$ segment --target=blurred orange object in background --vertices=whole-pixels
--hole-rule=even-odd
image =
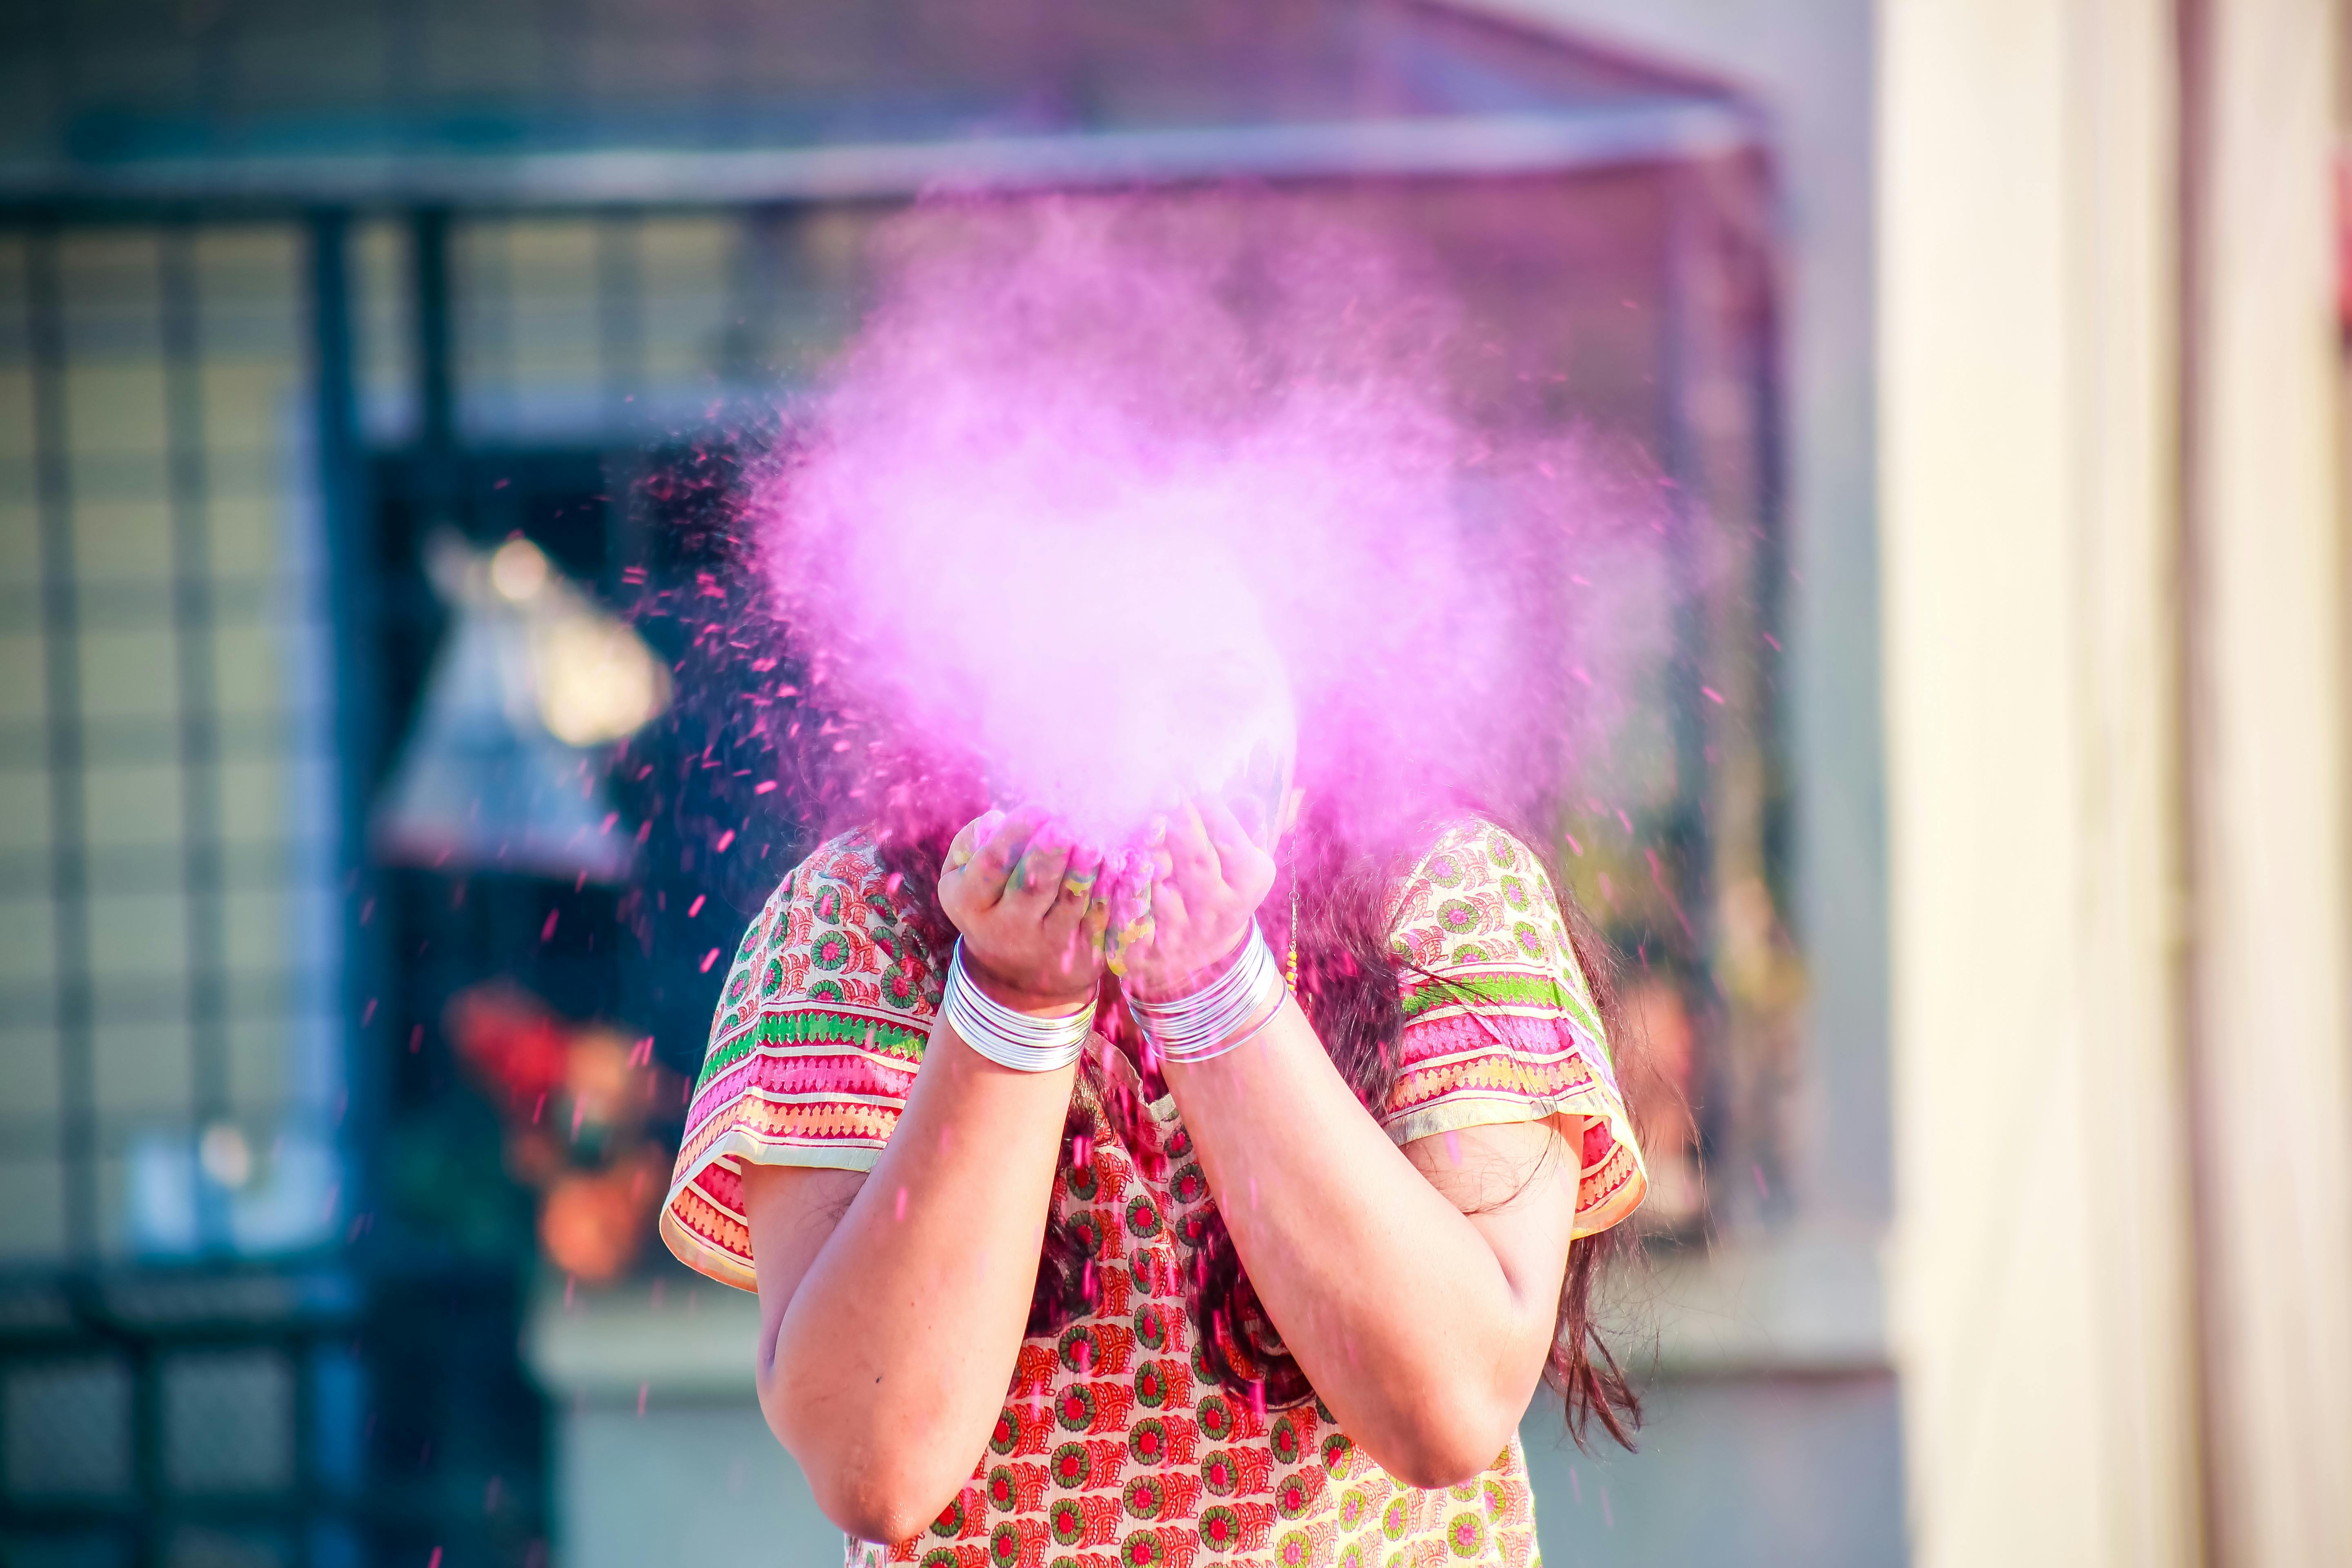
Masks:
[[[667,1163],[667,1152],[646,1131],[654,1107],[676,1100],[678,1079],[652,1061],[650,1049],[604,1026],[566,1022],[524,988],[498,980],[470,987],[451,998],[444,1026],[461,1062],[498,1109],[505,1127],[506,1165],[517,1180],[541,1192],[539,1238],[548,1261],[568,1275],[593,1285],[625,1275],[643,1249]]]

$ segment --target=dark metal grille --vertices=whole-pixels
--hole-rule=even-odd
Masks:
[[[12,1287],[0,1294],[0,1561],[12,1563],[186,1565],[227,1563],[330,1568],[359,1561],[362,1478],[349,1434],[361,1424],[363,1381],[351,1346],[357,1299],[348,1285],[329,1276],[246,1273]]]

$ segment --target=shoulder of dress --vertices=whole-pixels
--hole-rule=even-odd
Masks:
[[[854,879],[879,867],[877,848],[870,834],[861,827],[839,833],[815,845],[787,874],[787,881],[808,878]]]
[[[800,913],[803,924],[812,919],[817,928],[846,926],[895,943],[906,942],[919,952],[924,946],[921,921],[917,919],[900,876],[887,869],[881,858],[877,843],[868,830],[857,827],[824,840],[787,877],[793,888],[782,907]]]
[[[1392,924],[1433,896],[1495,886],[1507,877],[1532,879],[1549,885],[1542,858],[1515,833],[1482,816],[1465,814],[1437,821],[1423,837],[1423,847],[1389,889],[1389,914]]]
[[[1385,913],[1391,952],[1412,966],[1496,963],[1511,953],[1530,961],[1556,952],[1558,963],[1573,964],[1565,918],[1543,858],[1516,833],[1486,818],[1466,815],[1435,823],[1424,837],[1425,849],[1391,888]]]
[[[897,879],[882,866],[873,837],[862,827],[841,833],[820,843],[782,877],[744,933],[739,962],[780,941],[805,939],[812,916],[835,925],[854,911],[858,925],[897,931],[905,921],[897,899]]]
[[[860,828],[841,832],[814,847],[786,875],[776,892],[779,899],[814,899],[827,886],[838,886],[862,894],[879,889],[891,879],[883,867],[876,842],[866,830]]]

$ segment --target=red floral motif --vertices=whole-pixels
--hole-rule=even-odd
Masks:
[[[1095,1156],[1098,1186],[1095,1201],[1115,1206],[1121,1204],[1134,1173],[1133,1165],[1129,1160],[1111,1151],[1097,1151]]]
[[[1257,1552],[1265,1550],[1276,1520],[1272,1505],[1264,1501],[1242,1500],[1230,1505],[1231,1510],[1237,1518],[1240,1539],[1238,1552]]]
[[[1329,1520],[1318,1519],[1278,1530],[1274,1547],[1273,1562],[1280,1568],[1308,1568],[1329,1562],[1337,1529]],[[1437,1561],[1423,1554],[1417,1542],[1413,1563]],[[1444,1550],[1442,1542],[1437,1550]]]
[[[1129,1311],[1132,1286],[1129,1271],[1122,1267],[1108,1267],[1098,1271],[1096,1279],[1102,1297],[1097,1310],[1100,1317],[1114,1320],[1126,1316]]]
[[[989,1557],[990,1568],[1044,1568],[1049,1536],[1044,1521],[1033,1516],[1002,1521],[991,1532]]]
[[[1057,1346],[1060,1365],[1074,1373],[1115,1376],[1127,1372],[1135,1341],[1133,1330],[1125,1324],[1092,1321],[1074,1325],[1064,1333]]]
[[[1155,1359],[1144,1363],[1135,1373],[1134,1388],[1138,1404],[1144,1408],[1156,1411],[1169,1406],[1173,1399],[1181,1404],[1181,1397],[1171,1391],[1179,1384],[1189,1384],[1190,1380],[1181,1364],[1171,1360]]]
[[[1032,1463],[1000,1464],[990,1469],[986,1491],[990,1508],[1000,1512],[1034,1513],[1041,1510],[1047,1488],[1048,1466]]]
[[[922,1568],[987,1568],[988,1556],[986,1547],[980,1543],[965,1542],[925,1550],[919,1559]],[[911,1544],[903,1549],[907,1555],[894,1559],[912,1563],[918,1561]]]
[[[1204,1548],[1213,1552],[1225,1552],[1238,1549],[1240,1533],[1237,1517],[1231,1508],[1219,1504],[1203,1510],[1198,1525],[1199,1535]]]
[[[1196,1472],[1172,1468],[1162,1478],[1164,1489],[1162,1504],[1160,1518],[1164,1521],[1190,1520],[1199,1512],[1204,1491],[1203,1482]]]
[[[1274,1462],[1271,1453],[1262,1446],[1244,1445],[1212,1451],[1204,1457],[1201,1470],[1207,1490],[1221,1497],[1258,1495],[1270,1491]]]
[[[1024,1342],[1017,1352],[1012,1391],[1014,1396],[1042,1395],[1050,1393],[1055,1380],[1056,1356],[1053,1347],[1034,1342]]]
[[[1051,1413],[1041,1405],[1021,1404],[1010,1407],[1016,1419],[1017,1432],[1015,1446],[1011,1451],[1016,1458],[1045,1453],[1055,1435]]]
[[[1118,1487],[1129,1458],[1127,1445],[1122,1439],[1088,1438],[1085,1442],[1090,1463],[1089,1489],[1110,1489]]]
[[[1121,1451],[1124,1452],[1124,1436],[1135,1406],[1135,1391],[1126,1383],[1098,1382],[1081,1385],[1092,1394],[1094,1403],[1093,1419],[1087,1429],[1091,1433],[1111,1433],[1119,1435]]]
[[[1161,1428],[1164,1434],[1167,1451],[1166,1463],[1189,1467],[1195,1465],[1200,1446],[1197,1425],[1189,1415],[1171,1412],[1162,1419]]]
[[[1078,1489],[1087,1485],[1092,1477],[1092,1465],[1084,1442],[1073,1441],[1062,1445],[1055,1449],[1049,1462],[1048,1473],[1055,1486],[1066,1489]]]
[[[1326,1487],[1326,1476],[1319,1468],[1310,1467],[1284,1476],[1275,1485],[1275,1500],[1278,1514],[1286,1521],[1302,1519],[1321,1501]]]
[[[1203,1436],[1215,1443],[1252,1440],[1266,1436],[1265,1413],[1250,1402],[1222,1393],[1213,1393],[1204,1396],[1196,1408]]]
[[[1108,1491],[1088,1491],[1072,1500],[1078,1507],[1083,1522],[1082,1545],[1110,1545],[1118,1543],[1125,1532],[1126,1521],[1118,1492],[1115,1489]]]
[[[1196,1530],[1165,1525],[1134,1530],[1124,1539],[1118,1562],[1123,1568],[1190,1568],[1201,1548]]]

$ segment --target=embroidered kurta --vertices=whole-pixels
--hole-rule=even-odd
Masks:
[[[1051,1205],[1093,1253],[1100,1302],[1059,1334],[1024,1341],[995,1431],[960,1498],[915,1542],[848,1544],[853,1568],[890,1562],[944,1568],[1145,1568],[1275,1563],[1377,1568],[1538,1562],[1527,1469],[1516,1437],[1480,1478],[1447,1489],[1404,1487],[1354,1446],[1319,1402],[1260,1411],[1211,1381],[1181,1285],[1214,1202],[1171,1095],[1150,1100],[1125,1055],[1089,1052],[1073,1093],[1091,1158],[1056,1173]],[[787,876],[742,939],[725,986],[659,1226],[680,1259],[723,1284],[755,1287],[739,1174],[743,1162],[871,1170],[904,1108],[940,1000],[944,962],[907,918],[868,838],[854,833],[829,841]],[[1380,1121],[1398,1143],[1480,1125],[1585,1117],[1575,1235],[1604,1230],[1639,1205],[1647,1180],[1593,1004],[1540,862],[1507,831],[1473,820],[1447,827],[1389,897],[1389,930],[1404,967],[1402,1067]]]

